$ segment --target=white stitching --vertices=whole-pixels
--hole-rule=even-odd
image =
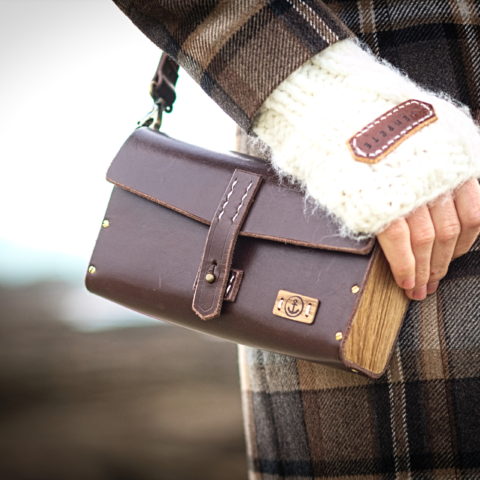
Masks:
[[[228,295],[233,285],[233,281],[235,280],[236,274],[234,273],[232,273],[231,278],[230,276],[229,282],[226,289],[226,295]]]
[[[411,100],[399,106],[369,125],[354,136],[352,143],[355,153],[359,153],[367,157],[374,157],[385,151],[388,148],[405,134],[430,117],[433,117],[435,113],[433,109],[429,106],[415,100]],[[417,104],[427,109],[427,114],[423,117],[407,127],[407,128],[403,130],[392,139],[387,142],[384,146],[372,153],[367,153],[358,146],[357,139],[365,133],[372,129],[376,125],[411,104]]]
[[[222,217],[224,213],[226,207],[229,202],[229,199],[230,197],[233,193],[235,185],[239,182],[237,180],[236,177],[229,192],[227,195],[227,198],[225,202],[222,207],[222,209],[218,216],[218,220],[220,220]]]
[[[245,198],[246,198],[251,187],[253,182],[251,181],[247,187],[245,192],[241,199],[241,201],[236,210],[236,212],[232,219],[232,222],[235,222],[235,220],[237,217],[244,203]]]

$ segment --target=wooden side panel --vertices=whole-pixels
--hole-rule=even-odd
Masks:
[[[396,285],[387,262],[381,249],[377,246],[368,279],[365,285],[365,290],[354,315],[349,329],[344,336],[341,351],[343,359],[348,366],[375,377],[381,376],[387,367],[410,300],[405,295],[404,291]]]

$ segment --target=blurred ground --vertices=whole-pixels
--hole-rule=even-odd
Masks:
[[[189,480],[246,479],[246,470],[235,346],[175,327],[157,325],[81,333],[57,318],[53,306],[66,288],[63,284],[44,283],[26,287],[0,287],[0,480]]]

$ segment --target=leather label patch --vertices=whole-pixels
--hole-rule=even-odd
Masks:
[[[353,136],[348,143],[350,149],[355,159],[361,162],[373,164],[378,162],[395,149],[406,139],[421,129],[437,120],[436,114],[432,105],[415,99],[411,99],[398,105],[373,121]]]
[[[310,324],[313,323],[320,301],[320,300],[284,290],[279,290],[273,309],[272,313],[277,316],[298,322]]]

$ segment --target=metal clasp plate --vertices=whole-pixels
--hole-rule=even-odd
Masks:
[[[299,322],[309,324],[313,323],[318,307],[320,303],[318,299],[305,296],[300,294],[282,290],[278,292],[272,313],[277,316]]]

